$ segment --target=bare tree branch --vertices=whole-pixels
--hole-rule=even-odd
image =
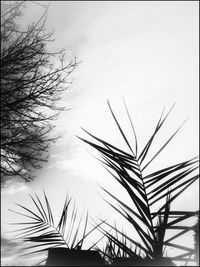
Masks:
[[[36,22],[28,26],[25,31],[21,31],[16,22],[17,19],[22,17],[25,5],[25,1],[18,1],[10,3],[6,3],[1,14],[1,141],[1,166],[2,164],[1,173],[4,178],[8,176],[20,176],[29,182],[34,177],[32,171],[36,168],[41,168],[43,162],[46,162],[48,157],[48,150],[51,142],[56,141],[57,137],[49,137],[49,133],[53,130],[55,126],[54,121],[62,110],[66,108],[58,106],[58,101],[61,97],[63,92],[68,88],[71,83],[69,76],[78,64],[76,58],[66,63],[64,50],[54,52],[48,51],[47,47],[48,43],[53,41],[52,38],[53,33],[46,33],[45,29],[46,15],[47,9],[42,17]]]

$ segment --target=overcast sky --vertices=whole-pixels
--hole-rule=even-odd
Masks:
[[[51,147],[49,163],[37,172],[35,181],[28,184],[20,180],[10,183],[2,192],[2,235],[6,236],[5,232],[7,227],[4,223],[16,220],[16,217],[9,213],[8,208],[14,208],[14,202],[21,203],[30,203],[28,193],[35,192],[41,193],[44,188],[52,203],[52,208],[57,211],[62,207],[66,192],[76,199],[81,209],[85,206],[92,216],[100,216],[114,218],[117,216],[101,198],[102,192],[98,184],[105,187],[114,193],[118,188],[114,180],[104,169],[100,163],[91,156],[95,152],[80,141],[75,135],[86,137],[80,127],[124,149],[124,145],[111,116],[106,102],[108,98],[114,110],[122,125],[129,135],[129,127],[122,100],[124,96],[135,126],[139,141],[139,145],[143,146],[151,134],[164,105],[168,111],[175,102],[177,102],[157,141],[157,147],[168,138],[187,117],[189,120],[155,163],[154,167],[165,166],[190,158],[198,154],[199,119],[198,114],[199,103],[198,78],[199,69],[198,38],[199,26],[198,1],[109,1],[105,2],[97,1],[55,1],[50,3],[46,25],[47,30],[55,30],[55,36],[54,48],[65,48],[69,57],[76,55],[81,62],[78,67],[72,75],[73,84],[63,97],[62,103],[71,110],[61,114],[57,122],[56,132],[62,134],[62,138]],[[178,201],[176,205],[180,208],[195,210],[198,208],[198,191],[196,183],[184,195],[184,208],[182,200]],[[28,24],[40,17],[44,10],[29,1],[25,10],[24,25]],[[14,259],[6,255],[8,265]],[[120,196],[125,197],[124,192],[120,192]]]

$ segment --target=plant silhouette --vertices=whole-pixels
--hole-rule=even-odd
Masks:
[[[178,238],[193,230],[198,234],[198,226],[188,226],[187,220],[199,215],[199,211],[184,211],[171,209],[171,203],[178,197],[192,184],[200,177],[196,172],[198,165],[198,158],[196,157],[164,168],[151,173],[143,172],[160,153],[178,132],[181,127],[177,129],[161,147],[149,161],[147,157],[155,137],[167,118],[171,110],[164,116],[164,109],[161,115],[154,131],[144,148],[139,152],[136,134],[127,108],[124,102],[129,120],[132,128],[135,141],[135,148],[131,146],[120,125],[111,107],[109,101],[108,103],[111,113],[124,140],[131,152],[124,151],[85,131],[102,145],[94,143],[79,137],[79,138],[99,151],[103,159],[102,161],[108,171],[115,179],[126,191],[132,202],[132,205],[128,205],[108,191],[102,188],[110,197],[118,203],[119,207],[107,201],[110,206],[112,207],[126,219],[137,232],[139,238],[133,238],[115,225],[110,224],[105,220],[101,220],[93,226],[91,230],[87,231],[88,219],[88,213],[85,217],[78,218],[76,205],[72,203],[72,199],[67,196],[62,211],[59,221],[56,224],[51,207],[48,199],[44,191],[44,202],[36,193],[34,197],[30,195],[36,211],[19,204],[16,205],[24,211],[22,213],[15,210],[10,210],[25,217],[27,221],[13,224],[21,226],[17,231],[17,238],[32,244],[27,246],[25,255],[32,253],[37,253],[43,251],[49,251],[48,258],[39,263],[46,262],[46,266],[97,266],[101,265],[122,266],[174,266],[174,261],[185,261],[186,264],[198,259],[197,251],[198,241],[197,234],[195,237],[195,249],[185,245],[183,246],[176,242]],[[95,230],[102,232],[102,237],[87,250],[83,250],[83,241]],[[165,252],[169,247],[178,249],[182,253],[172,257],[167,257]],[[105,237],[107,241],[105,248],[98,247],[98,242]],[[175,230],[173,235],[169,237],[167,235],[167,230]],[[81,234],[81,238],[77,238]]]
[[[16,237],[29,244],[31,242],[25,249],[27,252],[23,255],[45,251],[49,251],[49,257],[41,261],[40,264],[47,260],[46,265],[49,266],[72,266],[76,266],[80,264],[82,266],[98,266],[100,261],[102,266],[102,259],[97,251],[92,251],[82,250],[84,241],[94,230],[102,224],[102,221],[99,225],[92,227],[89,231],[87,230],[88,222],[88,213],[86,214],[85,219],[83,217],[84,213],[78,218],[76,205],[72,203],[72,198],[66,197],[60,218],[58,223],[56,223],[53,214],[49,201],[45,192],[44,193],[44,202],[36,193],[34,197],[30,195],[30,196],[37,211],[16,203],[17,206],[23,210],[23,212],[19,212],[15,210],[9,210],[15,213],[23,216],[28,219],[27,221],[18,223],[11,223],[21,227],[13,232],[17,232]],[[88,249],[92,250],[93,246]],[[81,234],[81,238],[77,236]],[[97,262],[95,263],[94,258]]]
[[[194,226],[193,231],[194,229],[194,238],[195,254],[195,259],[197,263],[197,266],[199,266],[199,217],[197,217],[197,221],[195,225]]]
[[[148,159],[149,152],[152,146],[154,140],[167,118],[173,107],[169,111],[165,116],[163,110],[153,133],[146,144],[143,149],[139,152],[138,141],[131,117],[125,102],[124,103],[129,121],[132,129],[135,142],[134,148],[130,143],[114,113],[108,100],[109,108],[114,120],[129,151],[129,153],[97,137],[83,129],[87,134],[95,140],[94,142],[78,137],[83,141],[97,150],[101,154],[103,164],[108,171],[114,178],[126,191],[132,202],[132,205],[127,205],[107,190],[102,188],[107,194],[119,204],[119,208],[110,202],[106,201],[131,224],[137,232],[140,241],[137,241],[119,230],[114,226],[106,222],[103,223],[104,227],[100,226],[99,229],[108,239],[108,246],[103,250],[99,249],[106,259],[114,265],[141,265],[156,266],[173,265],[172,261],[195,261],[190,257],[194,256],[195,250],[189,247],[176,244],[176,239],[190,231],[192,227],[187,226],[187,220],[199,214],[199,211],[188,211],[170,210],[171,203],[199,178],[199,175],[195,172],[198,167],[198,159],[197,157],[157,170],[151,174],[146,171],[151,164],[170,142],[178,132],[182,125],[176,130],[152,157]],[[180,254],[171,258],[165,257],[165,247],[179,249]],[[177,230],[175,234],[170,238],[166,238],[166,232],[169,230]],[[104,228],[108,226],[118,234],[118,236],[112,234]],[[120,250],[123,251],[122,256],[117,254]],[[136,248],[128,246],[127,241]],[[124,261],[116,262],[116,260],[123,260],[125,257]],[[160,207],[157,207],[159,203]]]

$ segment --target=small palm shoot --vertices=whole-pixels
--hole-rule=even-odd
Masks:
[[[25,249],[29,250],[24,255],[32,253],[36,253],[49,250],[51,248],[63,247],[69,249],[80,250],[83,246],[85,238],[93,232],[101,223],[92,228],[88,232],[87,228],[88,222],[88,212],[83,220],[84,212],[78,219],[78,215],[76,205],[72,203],[72,198],[66,197],[62,211],[61,215],[58,222],[56,224],[53,214],[49,201],[45,192],[44,193],[44,203],[41,199],[36,193],[34,197],[30,195],[31,198],[36,210],[30,209],[22,205],[15,203],[23,212],[19,212],[15,210],[9,210],[26,218],[26,222],[12,223],[10,224],[15,225],[21,227],[13,232],[16,232],[16,238],[21,240],[29,244]]]
[[[106,222],[103,224],[112,228],[141,250],[142,254],[145,254],[146,259],[150,259],[155,262],[163,260],[165,248],[169,247],[181,250],[182,254],[172,259],[175,260],[186,260],[188,256],[194,253],[194,250],[189,247],[179,245],[171,242],[191,230],[187,225],[186,220],[197,215],[198,211],[193,212],[187,211],[170,211],[170,204],[200,177],[196,172],[198,168],[198,157],[193,158],[164,168],[151,173],[147,172],[148,168],[152,163],[170,142],[179,131],[181,126],[175,131],[150,159],[147,159],[154,140],[167,118],[173,107],[169,111],[164,117],[164,110],[163,110],[153,133],[144,147],[140,152],[136,134],[127,106],[124,102],[130,125],[132,129],[135,142],[134,148],[129,141],[121,127],[108,100],[108,106],[116,124],[129,151],[129,153],[97,137],[83,129],[88,134],[97,142],[92,142],[79,137],[82,140],[97,150],[100,154],[105,167],[114,178],[126,191],[132,201],[133,205],[127,205],[107,190],[102,188],[108,195],[118,203],[119,207],[107,201],[110,205],[126,219],[136,230],[140,240],[140,243],[137,242],[114,227]],[[104,234],[118,246],[122,247],[121,241],[114,236],[111,235],[108,231],[104,230]],[[181,231],[175,234],[170,238],[166,239],[166,231],[170,229]],[[126,252],[130,251],[127,246]],[[180,222],[185,224],[180,226]]]
[[[122,258],[138,260],[142,258],[141,252],[140,248],[138,251],[138,247],[133,248],[133,246],[126,234],[122,231],[118,230],[116,224],[114,229],[111,225],[111,230],[115,230],[113,234],[109,233],[106,231],[100,226],[99,225],[98,229],[106,239],[106,243],[103,247],[103,248],[99,246],[96,246],[96,248],[102,256],[107,266],[108,265],[112,265],[116,264],[115,259]],[[118,234],[121,232],[123,234]]]

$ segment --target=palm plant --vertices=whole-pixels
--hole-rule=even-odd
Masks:
[[[116,263],[116,259],[119,259],[124,258],[129,260],[130,259],[139,260],[142,258],[141,255],[141,250],[137,251],[138,247],[133,248],[132,244],[128,239],[125,233],[122,231],[123,235],[119,235],[119,232],[116,225],[115,224],[115,229],[114,234],[112,234],[108,235],[108,231],[107,233],[100,225],[97,229],[102,233],[103,237],[107,236],[106,242],[103,248],[97,245],[96,244],[96,249],[99,251],[103,258],[107,266],[108,265],[115,265]],[[114,227],[111,227],[111,231],[112,229]]]
[[[199,175],[194,173],[198,166],[198,161],[197,157],[164,168],[151,173],[146,171],[151,164],[170,142],[178,132],[182,125],[178,128],[152,157],[148,161],[148,155],[154,140],[167,118],[173,107],[169,111],[165,116],[163,110],[153,133],[144,147],[139,151],[136,133],[127,107],[125,101],[124,103],[129,121],[132,129],[135,142],[134,148],[130,143],[119,123],[108,100],[109,109],[129,151],[127,152],[97,137],[83,129],[88,134],[96,141],[94,142],[78,137],[83,141],[97,150],[101,154],[103,164],[108,171],[114,178],[127,192],[131,200],[133,205],[128,205],[102,187],[108,195],[118,203],[119,207],[117,207],[110,202],[106,201],[131,224],[137,232],[140,242],[134,240],[120,231],[114,226],[106,222],[103,223],[115,230],[134,245],[139,248],[146,259],[151,260],[152,265],[156,264],[163,261],[165,247],[171,247],[181,250],[181,254],[171,259],[176,260],[185,260],[195,252],[189,247],[181,245],[171,242],[191,230],[192,228],[187,225],[186,220],[198,214],[197,212],[170,210],[171,203],[178,197],[191,185],[197,180]],[[133,252],[122,242],[117,238],[101,227],[101,231],[116,245],[125,251],[132,257]],[[168,229],[180,231],[166,240],[166,232]],[[161,207],[157,208],[158,204]],[[184,225],[179,224],[184,223]]]
[[[87,231],[88,219],[88,212],[86,215],[84,220],[83,218],[84,212],[78,219],[76,204],[72,202],[72,198],[66,197],[60,218],[56,224],[53,214],[49,201],[45,192],[44,193],[44,204],[40,197],[36,193],[34,197],[30,195],[30,196],[35,207],[36,211],[32,209],[25,207],[26,206],[15,203],[23,211],[21,212],[9,209],[11,211],[26,218],[28,221],[12,223],[10,224],[20,226],[20,228],[14,231],[16,234],[16,238],[28,244],[25,248],[27,251],[24,255],[33,253],[37,253],[51,249],[60,247],[61,248],[66,248],[69,250],[80,250],[82,249],[85,238],[93,232],[101,223]],[[43,261],[39,263],[46,262],[46,257]],[[90,250],[93,248],[91,245]]]

